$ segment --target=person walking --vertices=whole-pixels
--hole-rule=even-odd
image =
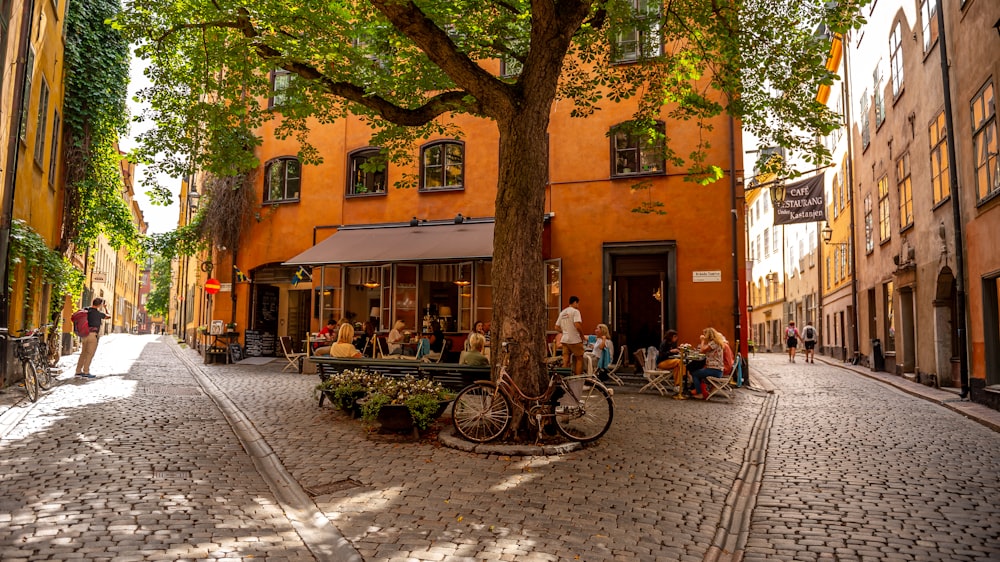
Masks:
[[[814,355],[817,342],[817,333],[815,328],[808,322],[807,325],[803,328],[802,333],[803,339],[805,360],[810,363],[814,363]]]
[[[795,325],[795,321],[791,320],[785,330],[786,340],[786,345],[790,362],[794,363],[795,361],[796,350],[798,342],[801,337],[800,334]]]
[[[111,316],[107,312],[105,300],[99,297],[92,300],[92,306],[87,308],[87,316],[89,328],[89,334],[82,338],[82,347],[80,357],[77,364],[76,371],[76,376],[89,379],[96,378],[90,371],[91,364],[97,349],[100,329],[103,321]]]
[[[571,296],[567,307],[560,312],[556,324],[556,329],[561,336],[560,342],[563,352],[563,366],[568,368],[572,356],[573,368],[573,375],[578,375],[582,373],[584,357],[584,332],[582,322],[582,316],[579,310],[579,297]],[[562,407],[577,407],[577,398],[582,395],[583,385],[583,379],[577,379],[569,382],[569,388],[574,395],[571,403],[564,403]],[[557,407],[557,413],[561,413],[561,409]]]

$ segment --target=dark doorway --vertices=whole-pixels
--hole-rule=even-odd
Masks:
[[[253,325],[255,330],[273,334],[277,334],[278,328],[278,316],[280,292],[277,287],[270,285],[255,285],[256,291],[254,321]]]
[[[664,330],[673,327],[676,314],[674,272],[672,243],[653,243],[622,246],[605,245],[605,271],[611,291],[606,297],[611,306],[603,308],[611,313],[607,320],[617,347],[627,345],[630,352],[651,346],[658,346]]]
[[[291,337],[293,348],[297,351],[303,351],[305,345],[304,341],[310,330],[310,289],[303,290],[293,290],[288,292],[289,297],[287,317],[288,325],[288,330],[287,335]]]

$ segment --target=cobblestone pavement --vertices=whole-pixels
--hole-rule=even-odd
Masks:
[[[472,454],[440,446],[432,431],[421,440],[367,432],[360,423],[313,399],[316,376],[280,373],[283,361],[262,365],[202,365],[197,355],[165,338],[125,335],[102,338],[92,381],[67,379],[30,407],[15,388],[0,396],[0,560],[152,560],[213,559],[417,561],[508,560],[736,560],[742,555],[748,560],[986,560],[998,558],[999,518],[996,503],[999,434],[936,403],[914,397],[842,367],[821,363],[788,365],[780,355],[752,357],[755,386],[774,390],[770,393],[741,388],[733,401],[675,401],[628,386],[615,388],[616,416],[610,432],[596,444],[562,455],[535,457]]]
[[[1000,560],[1000,434],[945,408],[846,370],[821,364],[788,363],[784,355],[760,355],[752,362],[756,371],[765,375],[778,389],[778,402],[769,438],[766,468],[754,509],[745,559],[774,561],[845,560]],[[915,393],[945,392],[908,383]]]

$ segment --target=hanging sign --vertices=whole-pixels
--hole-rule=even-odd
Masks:
[[[785,188],[785,197],[784,201],[774,203],[774,224],[794,224],[821,221],[826,219],[824,195],[824,174],[820,174],[813,177],[791,184],[787,184]]]
[[[210,278],[206,280],[204,287],[205,292],[209,294],[214,294],[218,293],[221,287],[220,282],[216,279]]]

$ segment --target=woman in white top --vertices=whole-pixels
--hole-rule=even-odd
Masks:
[[[596,339],[591,350],[586,353],[588,370],[588,374],[594,374],[595,370],[606,367],[613,359],[614,355],[613,344],[610,339],[610,335],[608,327],[604,324],[598,324],[595,330]],[[602,355],[607,351],[606,362],[602,362]]]
[[[405,322],[401,320],[397,320],[394,324],[392,329],[387,336],[387,342],[390,355],[398,355],[402,354],[403,331],[405,327]]]

